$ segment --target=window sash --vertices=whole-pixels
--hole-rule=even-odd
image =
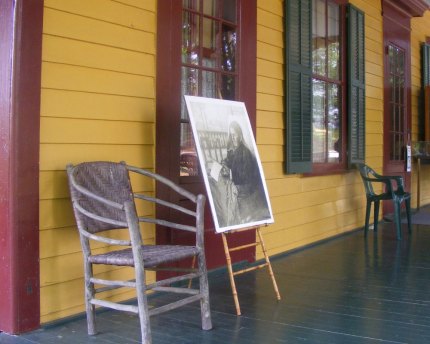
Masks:
[[[313,22],[312,50],[313,62],[313,128],[313,152],[312,156],[313,172],[318,172],[330,169],[340,169],[345,168],[344,164],[346,156],[342,144],[345,140],[346,127],[343,123],[345,96],[345,74],[343,69],[346,50],[343,47],[343,36],[344,26],[341,22],[342,8],[335,2],[328,0],[313,0],[314,5],[312,18]],[[336,100],[335,104],[331,100]]]

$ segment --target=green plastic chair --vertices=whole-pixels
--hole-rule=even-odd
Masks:
[[[379,209],[380,201],[392,200],[394,207],[394,220],[396,228],[397,238],[400,241],[402,237],[401,228],[401,211],[400,211],[402,202],[405,202],[409,234],[411,231],[411,208],[410,203],[411,195],[404,190],[404,182],[402,176],[386,176],[380,175],[367,165],[363,164],[357,164],[364,186],[367,200],[366,207],[365,232],[365,236],[367,236],[372,201],[374,204],[374,231],[377,232]],[[373,186],[374,183],[383,183],[385,186],[383,192],[379,194],[375,193]]]

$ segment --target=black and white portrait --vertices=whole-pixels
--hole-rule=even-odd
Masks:
[[[216,230],[218,232],[261,225],[274,222],[262,168],[248,116],[244,103],[217,99],[189,96],[185,96],[186,103],[196,145],[200,164],[208,195]]]

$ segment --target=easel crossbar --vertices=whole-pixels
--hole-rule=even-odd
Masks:
[[[232,252],[244,249],[251,247],[254,247],[260,244],[257,242],[255,243],[249,244],[236,247],[230,248],[229,249],[230,252]]]
[[[265,264],[262,264],[248,268],[240,270],[234,272],[233,275],[237,275],[242,274],[247,272],[252,271],[259,269],[260,269],[269,265],[268,263],[263,263]]]

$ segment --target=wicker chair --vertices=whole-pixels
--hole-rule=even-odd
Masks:
[[[87,162],[74,166],[68,164],[67,169],[71,197],[84,257],[86,311],[89,336],[96,334],[95,317],[95,305],[138,314],[141,328],[142,343],[151,343],[151,334],[149,317],[196,301],[200,301],[202,328],[207,331],[212,328],[209,300],[209,293],[204,248],[204,209],[205,197],[201,195],[196,196],[181,188],[160,175],[121,163],[107,162]],[[162,245],[143,245],[140,229],[140,222],[156,224],[179,230],[194,232],[196,236],[196,246]],[[195,204],[195,210],[189,210],[174,204],[155,198],[132,192],[129,173],[146,176],[172,189]],[[178,212],[194,218],[192,226],[176,223],[154,218],[138,217],[134,200],[139,199],[171,208]],[[198,260],[198,269],[185,269],[182,275],[168,278],[146,285],[145,271],[154,270],[162,263],[164,271],[167,263],[195,256]],[[134,279],[125,281],[100,279],[93,274],[93,267],[97,264],[134,267]],[[136,289],[137,305],[111,302],[97,297],[98,293],[122,287]],[[188,294],[186,296],[169,304],[148,310],[147,295],[148,290]],[[98,254],[93,253],[90,243],[93,239],[113,247],[121,245],[120,249]],[[105,233],[128,228],[129,238],[122,240],[109,238]],[[192,279],[199,278],[199,290],[170,284]]]
[[[366,206],[365,231],[365,236],[367,236],[372,201],[374,204],[374,231],[377,231],[380,201],[392,201],[394,208],[394,220],[396,228],[397,237],[398,241],[402,238],[400,209],[403,202],[405,203],[409,234],[411,231],[411,206],[410,201],[411,197],[410,193],[404,191],[404,182],[402,176],[386,176],[380,175],[367,165],[363,164],[357,164],[364,186],[366,194]],[[384,184],[385,188],[383,192],[378,194],[373,190],[373,183]]]

